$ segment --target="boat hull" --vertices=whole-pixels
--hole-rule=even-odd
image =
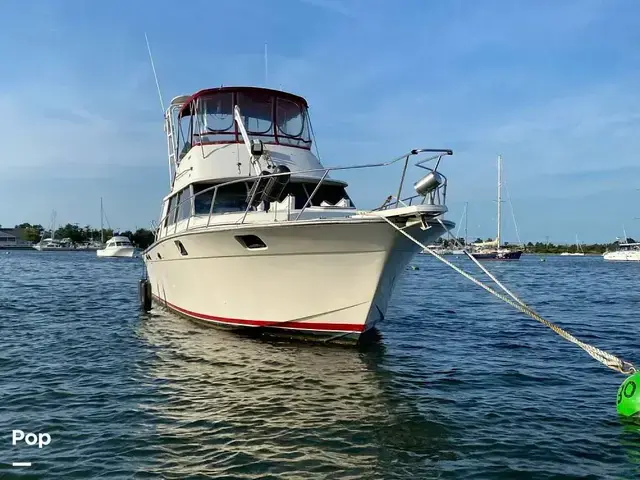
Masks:
[[[493,260],[502,261],[515,260],[519,260],[523,252],[519,250],[512,251],[502,251],[484,252],[470,253],[474,258],[478,260]]]
[[[135,255],[136,247],[115,247],[117,248],[98,249],[96,252],[97,257],[102,257],[125,258],[131,258]]]
[[[640,251],[614,251],[612,252],[607,252],[603,254],[604,260],[609,261],[640,261]]]
[[[256,328],[263,332],[289,336],[328,337],[350,342],[356,341],[383,319],[394,287],[410,260],[420,251],[420,247],[377,218],[376,221],[325,221],[306,223],[219,228],[170,236],[149,248],[144,255],[153,297],[156,302],[184,316],[216,326],[239,329]],[[445,232],[442,226],[436,222],[424,231],[417,225],[406,228],[407,233],[424,243],[433,242]],[[266,248],[249,250],[235,237],[255,234],[266,244]]]

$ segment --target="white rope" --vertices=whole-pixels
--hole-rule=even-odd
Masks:
[[[407,233],[385,217],[377,215],[399,232],[421,247],[426,251],[444,263],[463,276],[488,292],[548,327],[563,338],[575,344],[584,350],[591,356],[606,366],[623,374],[630,375],[637,371],[634,365],[602,350],[581,341],[572,335],[556,325],[540,316],[501,283],[464,248],[465,254],[470,258],[511,298],[504,296],[447,260]],[[438,220],[448,233],[449,231],[442,221]]]

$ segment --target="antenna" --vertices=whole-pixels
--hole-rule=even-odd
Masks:
[[[165,111],[164,104],[160,88],[159,83],[154,64],[148,39],[146,32],[145,33],[145,38],[147,47],[152,68],[156,84],[163,115],[165,114]]]
[[[267,43],[265,43],[264,48],[264,57],[265,77],[265,86],[269,85],[268,84],[268,60]]]

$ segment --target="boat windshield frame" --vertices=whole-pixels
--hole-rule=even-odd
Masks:
[[[245,127],[252,138],[261,140],[265,144],[286,146],[311,150],[312,144],[311,128],[306,99],[286,92],[256,87],[221,87],[221,88],[202,90],[191,96],[183,105],[178,114],[178,150],[183,155],[193,147],[202,145],[243,143],[242,136],[234,119],[234,109],[237,104],[240,108]]]

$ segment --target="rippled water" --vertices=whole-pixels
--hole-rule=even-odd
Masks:
[[[0,478],[378,478],[382,479],[479,478],[640,478],[640,424],[620,421],[615,410],[615,392],[624,377],[600,365],[583,351],[492,297],[432,258],[423,255],[414,262],[421,268],[407,271],[394,296],[379,342],[365,349],[326,347],[251,339],[197,325],[162,311],[140,314],[137,301],[137,281],[143,269],[140,260],[98,259],[90,253],[0,252]],[[606,263],[600,258],[525,257],[512,263],[490,263],[486,265],[536,309],[585,340],[640,365],[639,265]],[[50,446],[11,445],[11,430],[50,433]],[[30,468],[10,467],[15,461],[32,461]]]

